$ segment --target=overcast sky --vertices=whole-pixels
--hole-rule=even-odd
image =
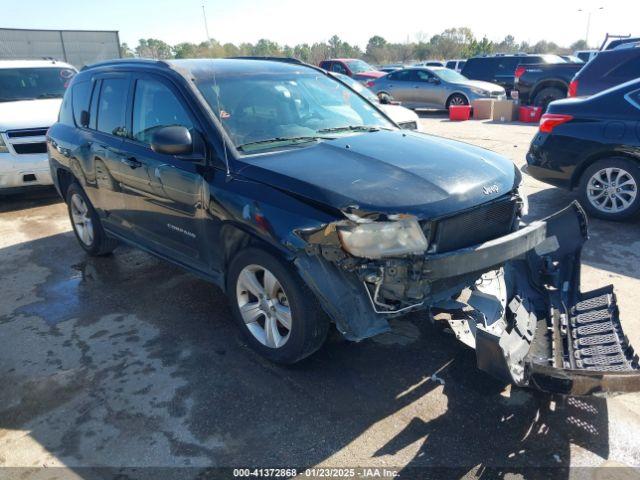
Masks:
[[[171,44],[187,41],[198,43],[206,39],[202,8],[204,3],[210,35],[221,42],[254,42],[261,38],[267,38],[282,44],[312,43],[326,40],[335,34],[364,48],[369,37],[377,33],[392,42],[414,40],[421,35],[425,39],[449,27],[468,26],[479,37],[486,35],[492,40],[500,40],[510,33],[519,41],[525,40],[531,44],[543,38],[565,46],[586,36],[587,14],[577,9],[593,10],[589,40],[592,45],[600,44],[606,32],[621,34],[640,34],[640,0],[535,0],[525,1],[469,0],[447,1],[419,0],[382,1],[340,0],[280,0],[262,1],[240,0],[49,0],[0,0],[2,8],[0,27],[33,28],[119,30],[121,41],[135,47],[139,38],[159,38]]]

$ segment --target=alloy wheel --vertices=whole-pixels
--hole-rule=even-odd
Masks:
[[[70,200],[71,214],[73,226],[81,242],[85,245],[89,247],[93,244],[94,238],[94,227],[88,205],[82,196],[74,192]]]
[[[605,213],[618,213],[622,212],[632,205],[637,195],[637,185],[633,176],[625,170],[617,167],[611,167],[599,170],[593,174],[587,183],[587,197],[590,203],[598,210]]]
[[[260,265],[248,265],[240,272],[236,284],[236,296],[240,313],[249,332],[262,344],[270,348],[281,348],[288,340],[290,336],[292,321],[291,311],[287,296],[281,284],[272,272]]]
[[[459,96],[454,96],[450,101],[450,105],[457,105],[455,106],[462,105],[466,105],[465,99],[463,97]]]

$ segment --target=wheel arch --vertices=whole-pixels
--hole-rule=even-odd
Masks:
[[[566,95],[568,92],[568,84],[560,79],[547,79],[535,85],[531,92],[529,99],[530,102],[533,102],[535,98],[543,89],[548,88],[557,88],[563,91]]]
[[[62,167],[58,167],[56,170],[56,174],[57,186],[60,194],[65,201],[66,201],[67,192],[71,184],[77,181],[76,177],[71,171],[66,168]]]
[[[589,156],[583,161],[578,164],[571,177],[570,189],[573,190],[578,187],[582,176],[587,169],[597,161],[613,157],[621,157],[633,161],[640,166],[640,156],[636,156],[626,151],[610,150],[595,153]]]
[[[445,102],[445,107],[447,108],[449,107],[449,103],[452,97],[456,95],[458,95],[463,96],[466,100],[468,105],[472,105],[469,97],[465,92],[458,90],[455,91],[451,92],[448,96]]]
[[[295,255],[283,245],[275,241],[271,238],[268,239],[234,222],[227,222],[220,228],[219,235],[219,240],[222,250],[223,286],[226,286],[228,267],[231,262],[237,253],[245,248],[252,247],[263,249],[271,254],[284,261],[291,262]]]

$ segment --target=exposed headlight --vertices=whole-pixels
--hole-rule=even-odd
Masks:
[[[487,91],[482,89],[476,88],[471,88],[470,91],[477,95],[484,96],[488,96],[490,93]]]
[[[5,143],[1,134],[0,135],[0,153],[8,153],[8,149]]]
[[[409,254],[421,254],[428,248],[428,243],[418,222],[415,218],[404,218],[396,221],[365,223],[347,227],[339,227],[338,231],[340,239],[345,250],[355,256],[372,259]]]

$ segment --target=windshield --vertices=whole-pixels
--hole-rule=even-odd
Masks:
[[[292,73],[228,75],[196,81],[197,87],[220,121],[237,148],[245,152],[294,144],[285,140],[295,140],[295,145],[310,141],[363,131],[369,131],[381,128],[396,128],[368,102],[340,83],[320,73],[306,74]]]
[[[353,73],[358,73],[367,72],[375,70],[372,66],[361,60],[350,60],[345,62],[349,68]]]
[[[62,98],[69,82],[76,72],[68,68],[14,68],[0,69],[0,102],[49,98]]]
[[[440,70],[431,70],[436,75],[442,80],[447,82],[456,83],[468,81],[468,78],[454,70],[448,69],[444,69]]]

